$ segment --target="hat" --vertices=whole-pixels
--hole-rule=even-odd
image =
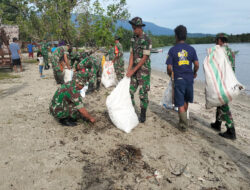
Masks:
[[[130,24],[136,26],[143,26],[141,27],[147,26],[141,21],[143,20],[139,17],[135,17],[130,21],[129,22]]]
[[[120,36],[116,35],[115,38],[115,40],[120,40],[122,38]]]
[[[216,38],[226,38],[227,40],[228,36],[226,33],[218,33],[216,36]]]

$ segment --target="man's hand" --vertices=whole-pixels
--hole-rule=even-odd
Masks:
[[[197,76],[197,73],[194,73],[194,80]]]
[[[94,119],[93,117],[89,119],[91,123],[95,123],[96,119],[95,121],[95,117]]]
[[[134,73],[135,72],[131,69],[132,70],[128,70],[126,75],[127,77],[131,77]]]

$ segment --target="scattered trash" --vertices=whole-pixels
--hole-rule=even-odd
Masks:
[[[174,175],[177,176],[181,176],[184,172],[187,167],[187,164],[178,171],[175,171],[177,170],[170,172]]]

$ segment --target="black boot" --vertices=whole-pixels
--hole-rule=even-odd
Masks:
[[[99,90],[101,81],[97,81],[96,85],[96,89]]]
[[[88,91],[87,89],[86,94],[90,94],[90,93],[94,92],[94,84],[93,83],[89,83],[88,87]]]
[[[65,119],[61,119],[60,118],[59,123],[64,126],[68,126],[72,127],[78,125],[74,122],[69,120],[71,119],[68,118],[63,118]]]
[[[221,124],[222,122],[217,120],[215,121],[217,122],[213,123],[210,124],[212,129],[216,130],[217,131],[221,131]]]
[[[147,109],[143,108],[141,110],[140,118],[139,119],[140,123],[144,123],[146,120],[146,110]]]
[[[235,140],[236,139],[236,135],[234,126],[230,128],[227,128],[227,131],[223,133],[219,133],[219,135],[223,137],[228,139]]]
[[[51,65],[45,65],[45,69],[44,67],[45,70],[49,70],[50,66]]]

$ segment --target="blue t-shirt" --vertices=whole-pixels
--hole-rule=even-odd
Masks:
[[[194,73],[192,67],[192,63],[194,63],[194,61],[198,61],[197,55],[195,49],[191,46],[185,43],[179,43],[177,44],[169,50],[168,55],[166,62],[167,65],[172,65],[174,74],[174,79],[183,78],[183,79],[188,81],[193,82],[194,77]]]
[[[20,48],[18,44],[13,42],[13,44],[12,42],[9,46],[9,48],[11,52],[11,58],[14,59],[20,59],[20,57],[18,53],[18,50],[20,50]]]
[[[33,49],[31,48],[35,47],[31,44],[28,44],[27,46],[29,54],[30,53],[34,52],[33,51]]]

